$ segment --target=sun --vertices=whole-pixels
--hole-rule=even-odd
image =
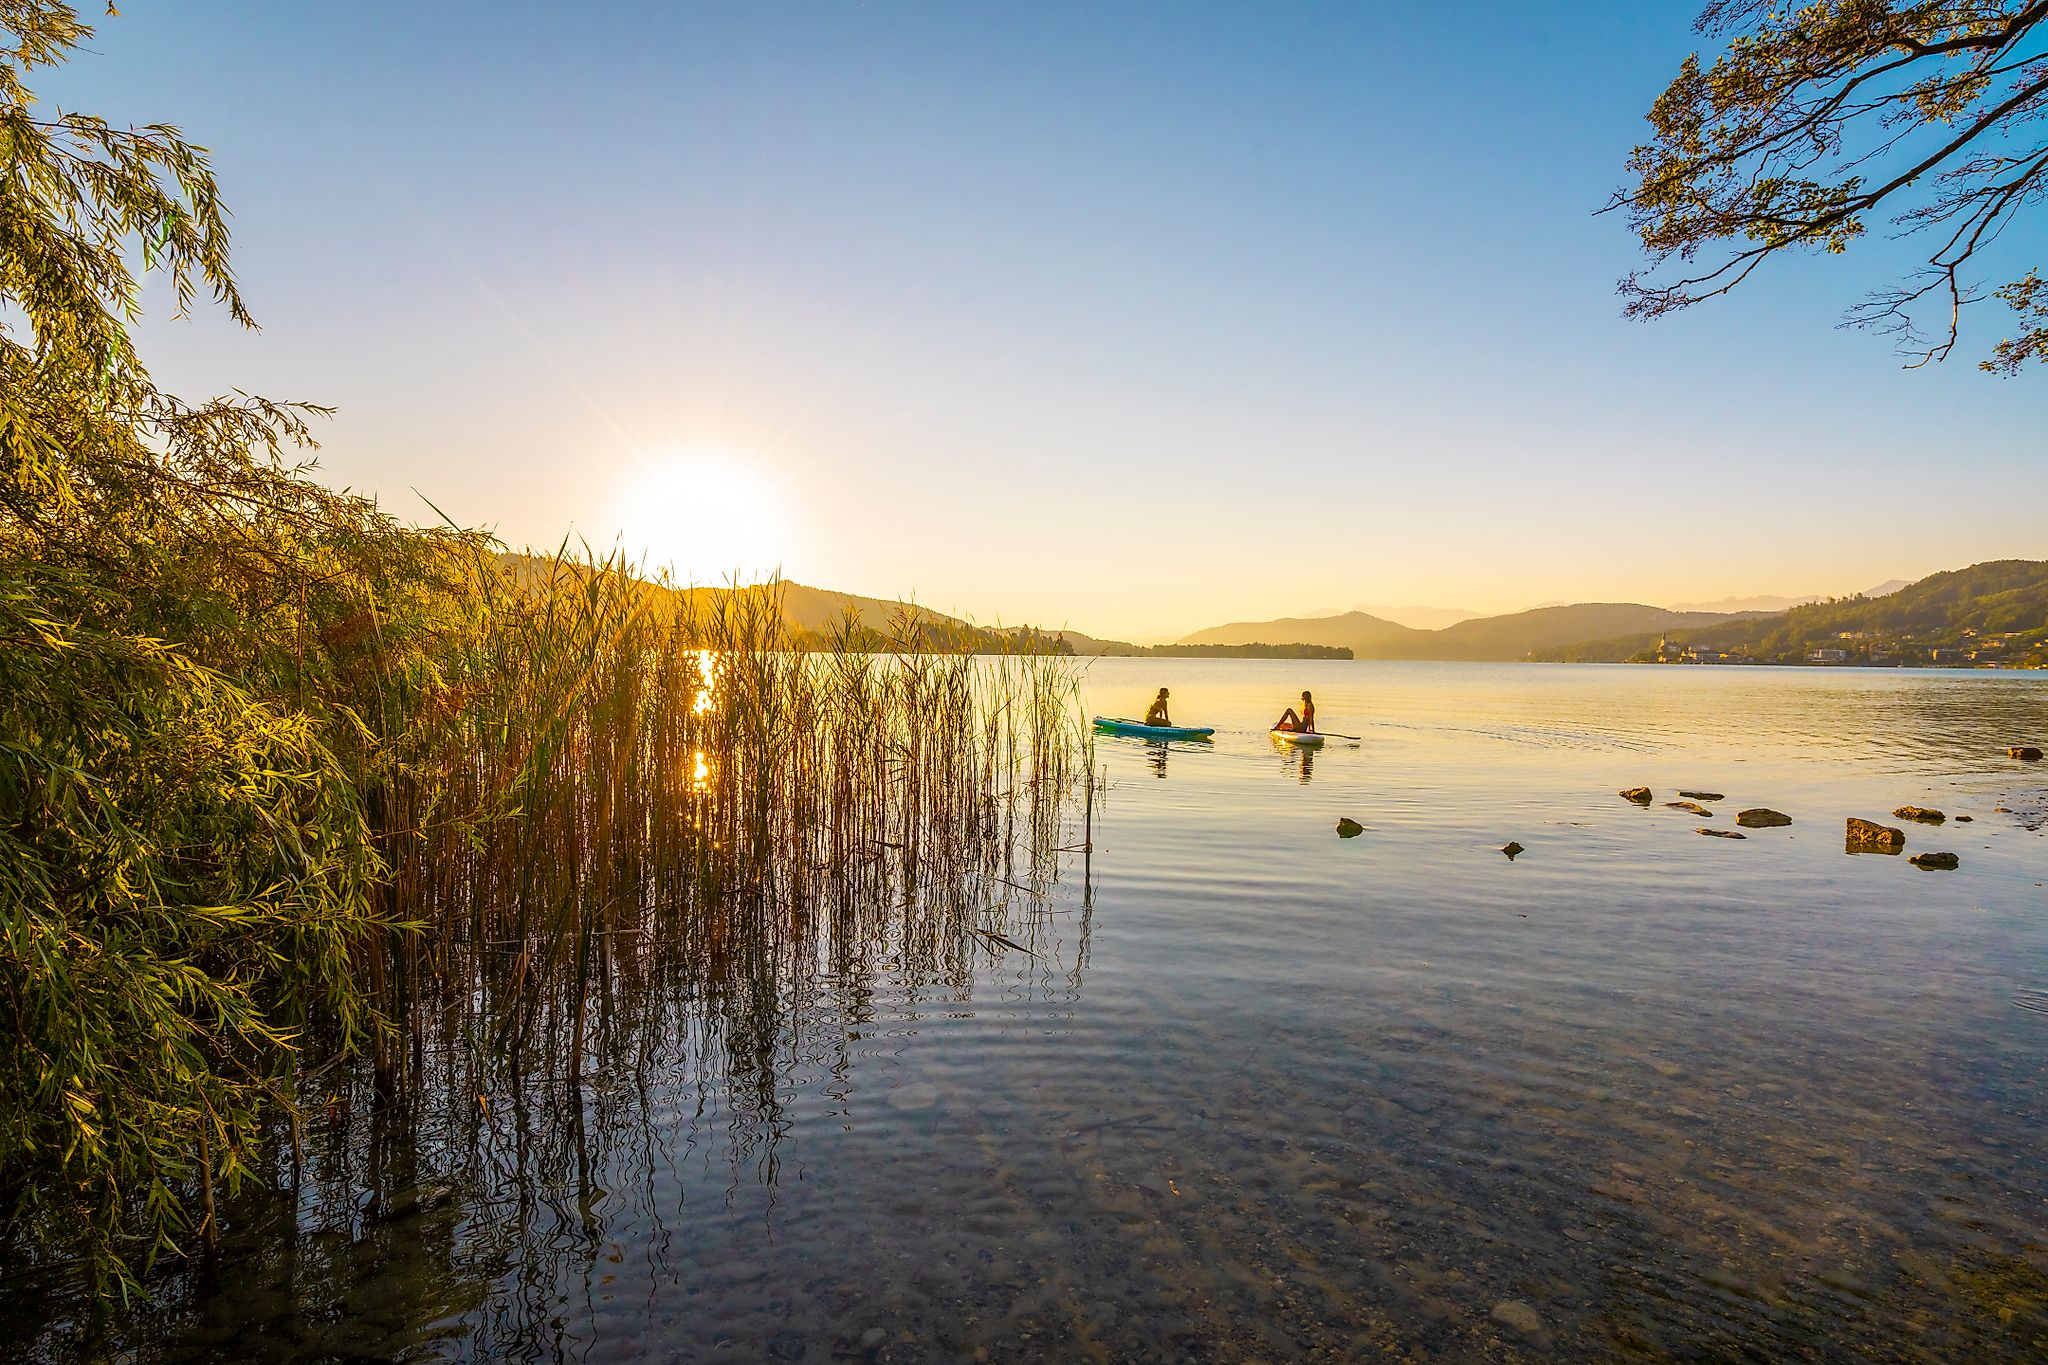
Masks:
[[[746,460],[729,455],[691,454],[651,458],[626,488],[619,519],[622,548],[651,574],[666,569],[676,581],[701,584],[760,581],[778,572],[784,558],[786,520],[782,501],[767,478]]]

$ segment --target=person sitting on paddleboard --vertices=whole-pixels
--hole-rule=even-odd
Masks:
[[[1310,691],[1304,691],[1301,695],[1302,709],[1300,715],[1291,707],[1286,709],[1280,719],[1272,729],[1283,731],[1313,733],[1315,729],[1315,709]]]
[[[1169,692],[1167,688],[1162,687],[1146,714],[1144,724],[1151,726],[1170,727],[1172,723],[1169,718],[1168,701]]]

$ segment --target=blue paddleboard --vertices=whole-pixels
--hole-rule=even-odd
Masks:
[[[1159,740],[1208,740],[1214,733],[1214,727],[1153,726],[1126,719],[1097,716],[1093,718],[1094,728],[1102,732]]]

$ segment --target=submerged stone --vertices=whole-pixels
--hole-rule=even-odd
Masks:
[[[1956,870],[1959,866],[1959,859],[1956,854],[1945,852],[1931,852],[1913,856],[1909,861],[1914,865],[1924,870]]]
[[[1490,1315],[1493,1321],[1509,1328],[1522,1336],[1531,1337],[1542,1334],[1544,1330],[1543,1320],[1533,1307],[1520,1300],[1507,1300],[1496,1304]]]
[[[1524,846],[1515,841],[1510,841],[1501,847],[1500,851],[1511,861],[1518,855],[1526,850]]]
[[[889,1092],[885,1101],[891,1108],[901,1111],[920,1110],[936,1106],[942,1097],[939,1087],[933,1084],[920,1082],[904,1085]]]
[[[1638,786],[1622,790],[1618,793],[1622,798],[1638,804],[1647,806],[1654,800],[1654,796],[1650,788]]]
[[[1663,803],[1666,807],[1685,811],[1705,817],[1712,817],[1713,811],[1693,800],[1676,800]]]
[[[1789,826],[1792,822],[1791,817],[1781,812],[1767,808],[1751,808],[1739,812],[1736,817],[1737,823],[1745,827],[1761,828]]]
[[[1943,823],[1947,817],[1940,810],[1908,804],[1897,808],[1892,812],[1895,818],[1925,823],[1938,824]]]
[[[2033,746],[2012,746],[2007,749],[2007,754],[2010,758],[2030,761],[2042,759],[2043,753],[2040,748]]]
[[[1341,838],[1352,838],[1364,832],[1364,826],[1351,818],[1345,817],[1339,819],[1336,825],[1336,831]]]
[[[1711,837],[1730,839],[1746,839],[1747,836],[1737,831],[1725,830],[1707,827],[1700,827],[1696,829],[1696,833]]]
[[[1724,794],[1716,792],[1681,790],[1679,796],[1686,798],[1701,801],[1720,801],[1726,799]]]
[[[440,1183],[429,1183],[418,1185],[396,1197],[387,1208],[393,1218],[436,1208],[454,1199],[457,1190],[451,1185]]]

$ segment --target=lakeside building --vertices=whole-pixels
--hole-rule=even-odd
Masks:
[[[1727,665],[1754,662],[1748,655],[1731,653],[1672,641],[1661,637],[1651,661],[1661,664]]]
[[[1799,651],[1773,656],[1764,662],[1801,663],[1807,666],[1893,668],[1916,666],[1997,668],[2002,667],[2043,667],[2048,661],[2038,657],[2048,649],[2048,640],[2030,642],[2019,633],[1971,635],[1967,629],[1950,646],[1908,647],[1911,635],[1872,631],[1839,633],[1834,638],[1845,642],[1841,645],[1818,644],[1809,640]],[[1751,665],[1760,661],[1747,653],[1695,645],[1665,636],[1655,646],[1631,657],[1630,662],[1669,665]]]

